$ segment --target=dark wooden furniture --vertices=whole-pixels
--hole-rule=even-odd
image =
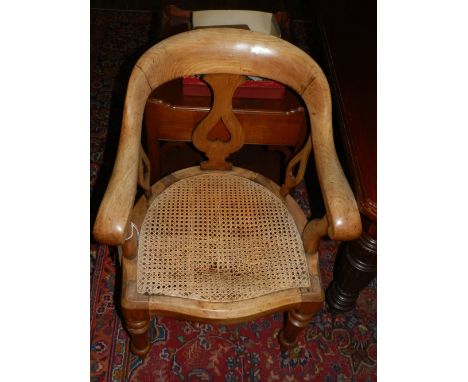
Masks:
[[[356,3],[344,0],[317,1],[316,13],[326,60],[322,64],[329,80],[333,97],[335,135],[337,144],[341,144],[341,158],[357,200],[363,224],[363,233],[358,240],[341,245],[334,267],[334,278],[327,290],[327,303],[333,309],[341,312],[348,311],[353,308],[361,290],[375,277],[377,269],[377,191],[376,144],[376,2],[372,0],[364,0]]]

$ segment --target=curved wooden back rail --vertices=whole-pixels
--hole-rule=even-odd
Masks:
[[[295,90],[304,100],[308,110],[312,132],[302,150],[297,153],[288,164],[286,180],[282,188],[283,196],[302,180],[310,152],[313,147],[318,175],[327,210],[328,234],[336,240],[349,240],[358,237],[361,231],[361,224],[356,202],[339,163],[334,146],[331,119],[331,101],[328,83],[320,67],[302,50],[279,38],[245,30],[221,28],[210,28],[191,31],[173,36],[153,46],[139,59],[130,77],[124,108],[123,121],[117,156],[112,176],[99,210],[94,229],[94,235],[98,241],[112,245],[122,245],[131,231],[129,218],[134,202],[138,182],[147,186],[139,169],[142,120],[146,101],[151,92],[160,85],[175,78],[198,74],[214,74],[253,75],[276,80]]]

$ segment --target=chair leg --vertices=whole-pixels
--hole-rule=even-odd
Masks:
[[[149,334],[150,319],[149,315],[147,311],[129,310],[123,310],[124,319],[126,328],[129,333],[131,338],[130,345],[130,349],[134,354],[144,358],[150,349]]]
[[[300,333],[308,324],[310,320],[321,307],[322,303],[308,303],[303,305],[298,309],[289,310],[286,321],[285,319],[284,328],[279,333],[278,337],[280,345],[281,351],[286,351],[295,347]]]

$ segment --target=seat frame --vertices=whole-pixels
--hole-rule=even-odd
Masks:
[[[121,135],[114,169],[95,222],[94,235],[99,242],[122,247],[123,282],[121,304],[126,326],[131,336],[131,351],[141,356],[146,355],[150,347],[148,336],[150,316],[157,313],[200,321],[234,323],[249,320],[274,312],[288,310],[288,318],[279,336],[280,348],[285,351],[296,345],[298,334],[321,306],[324,296],[321,288],[317,249],[320,238],[327,234],[335,240],[353,240],[361,234],[361,222],[356,202],[339,163],[334,146],[331,119],[331,100],[327,80],[315,61],[298,48],[279,38],[254,32],[228,28],[212,28],[191,31],[170,37],[149,49],[138,61],[130,77],[125,103]],[[138,232],[152,198],[178,179],[211,170],[236,171],[269,189],[282,199],[293,217],[302,236],[311,278],[311,287],[289,289],[242,301],[217,303],[169,296],[144,296],[136,291]],[[284,185],[280,187],[261,175],[235,168],[226,160],[232,152],[238,151],[244,142],[244,131],[232,111],[232,96],[237,86],[245,80],[247,74],[276,80],[294,89],[303,99],[306,105],[312,129],[302,148],[292,158],[287,165]],[[195,128],[192,137],[193,144],[207,155],[208,160],[198,168],[185,169],[170,175],[150,186],[151,165],[141,145],[141,131],[144,108],[147,98],[156,87],[172,79],[201,73],[208,75],[204,78],[213,90],[214,98],[212,110]],[[312,147],[326,209],[325,217],[307,222],[300,208],[288,194],[302,180]],[[220,119],[230,133],[230,140],[210,139],[208,134]],[[138,184],[145,192],[135,205]]]
[[[232,324],[250,320],[280,311],[296,309],[313,315],[325,299],[321,285],[317,251],[306,255],[311,284],[309,288],[294,288],[270,293],[259,297],[233,302],[211,302],[171,296],[155,295],[148,296],[137,292],[137,258],[138,234],[145,218],[147,209],[154,199],[167,188],[182,179],[193,176],[201,175],[206,172],[198,167],[191,167],[173,173],[161,179],[152,186],[152,195],[150,199],[142,196],[136,204],[132,211],[131,220],[134,224],[134,233],[123,248],[122,264],[123,272],[123,283],[121,304],[127,323],[131,322],[129,330],[133,337],[138,336],[147,338],[146,331],[141,328],[148,328],[145,323],[153,315],[158,314],[204,322]],[[231,173],[251,180],[263,186],[272,192],[277,197],[282,200],[295,222],[300,233],[308,223],[300,207],[289,194],[284,199],[280,194],[280,187],[269,179],[257,173],[241,168],[233,167]],[[131,350],[142,356],[147,350],[147,344],[142,338],[140,347],[133,345]],[[136,326],[137,333],[133,334],[130,328],[132,324]],[[135,312],[140,312],[136,315],[141,319],[135,319]]]

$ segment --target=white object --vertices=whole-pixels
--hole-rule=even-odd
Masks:
[[[247,25],[250,30],[267,34],[272,35],[277,37],[281,37],[280,29],[273,14],[265,12],[244,10],[208,10],[204,11],[192,11],[192,20],[193,28],[202,27],[218,26],[241,25]]]

